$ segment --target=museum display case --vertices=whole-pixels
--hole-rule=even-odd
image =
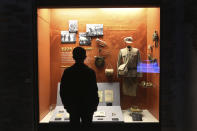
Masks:
[[[87,57],[84,63],[94,70],[96,74],[98,88],[99,102],[97,110],[93,116],[93,122],[97,123],[101,122],[105,123],[109,122],[122,123],[145,123],[149,122],[154,123],[159,123],[160,74],[160,7],[153,7],[133,8],[126,7],[128,8],[37,8],[37,15],[38,55],[38,81],[39,117],[40,123],[54,123],[69,122],[69,114],[63,107],[59,92],[60,88],[60,82],[63,71],[74,64],[74,61],[72,57],[72,52],[75,47],[80,46],[86,49]]]

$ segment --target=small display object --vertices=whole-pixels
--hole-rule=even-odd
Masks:
[[[114,69],[110,68],[106,68],[105,71],[105,75],[108,77],[113,76],[114,72]]]
[[[87,24],[86,27],[86,31],[88,36],[103,36],[103,24]]]
[[[64,116],[63,115],[62,113],[58,113],[57,115],[56,113],[56,118],[60,118]]]
[[[69,31],[61,31],[61,43],[75,43],[76,41],[76,33],[69,33]]]
[[[56,114],[55,120],[61,120],[63,116],[63,114],[61,113],[57,113],[59,114]]]
[[[116,113],[112,113],[112,116],[116,116]]]
[[[112,121],[119,121],[119,118],[112,118]]]
[[[142,114],[143,110],[140,109],[136,106],[132,106],[130,109],[131,112],[130,115],[132,117],[133,121],[142,121]]]
[[[62,120],[62,118],[55,118],[55,120]]]
[[[142,114],[140,113],[134,112],[136,113],[131,113],[131,118],[132,116],[133,121],[142,121]]]
[[[88,34],[85,32],[81,33],[79,33],[79,44],[82,45],[91,45],[91,37],[86,35]]]
[[[106,42],[98,38],[97,37],[96,42],[100,47],[105,47],[107,45]]]
[[[99,101],[99,102],[103,102],[103,91],[98,91]]]
[[[112,102],[106,102],[106,106],[112,106]]]
[[[105,64],[105,60],[103,56],[95,56],[95,66],[98,68],[100,68],[104,66]]]
[[[105,102],[113,102],[113,90],[105,90]]]
[[[76,20],[69,20],[69,32],[74,33],[76,33],[78,30],[78,21]]]
[[[132,106],[131,108],[130,106],[130,111],[133,112],[143,113],[141,112],[143,111],[136,106]]]
[[[62,110],[60,110],[59,113],[64,113],[64,111]]]
[[[106,117],[106,115],[104,111],[98,111],[94,113],[94,117]]]

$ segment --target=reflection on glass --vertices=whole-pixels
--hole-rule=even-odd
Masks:
[[[138,64],[137,68],[137,72],[150,73],[160,73],[160,68],[157,62],[153,62],[147,63],[143,62],[145,63],[141,62],[142,63]],[[149,61],[151,60],[147,60],[145,61]]]

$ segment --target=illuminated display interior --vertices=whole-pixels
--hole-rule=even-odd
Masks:
[[[38,45],[38,60],[39,104],[39,108],[40,122],[47,121],[52,116],[48,115],[56,108],[57,102],[58,82],[59,84],[64,69],[72,65],[74,61],[72,58],[72,50],[77,46],[81,46],[85,48],[87,52],[87,58],[84,63],[96,71],[97,83],[119,83],[119,98],[121,111],[124,122],[134,122],[127,119],[132,119],[126,112],[130,107],[135,106],[149,113],[153,120],[144,117],[144,122],[159,122],[159,108],[160,64],[160,7],[155,8],[69,8],[61,9],[57,8],[43,9],[41,8],[37,10],[37,23]],[[138,72],[142,72],[143,76],[143,82],[139,82],[136,93],[136,96],[125,95],[122,90],[122,79],[117,77],[117,65],[119,50],[128,46],[124,43],[124,37],[133,37],[133,43],[129,44],[134,48],[139,49],[141,61],[137,68]],[[99,68],[95,65],[95,56],[101,56],[105,57],[105,63],[103,67]],[[114,72],[110,78],[105,75],[105,68],[113,68]],[[84,33],[89,32],[90,37],[84,37]],[[76,29],[72,29],[72,23],[76,23]],[[158,34],[155,35],[155,30]]]

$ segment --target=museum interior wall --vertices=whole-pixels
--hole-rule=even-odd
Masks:
[[[72,60],[66,62],[64,56],[66,52],[71,54],[73,48],[79,45],[79,32],[86,32],[86,24],[103,24],[103,37],[99,36],[98,38],[106,42],[106,46],[100,47],[96,42],[96,37],[92,37],[91,46],[83,46],[87,51],[87,58],[85,62],[88,66],[94,69],[96,73],[97,82],[120,82],[120,101],[122,109],[126,109],[134,105],[135,105],[143,109],[148,109],[159,120],[159,74],[149,73],[143,73],[143,77],[142,80],[152,82],[154,86],[151,88],[145,88],[141,86],[138,87],[136,96],[128,96],[124,95],[121,89],[122,80],[117,77],[117,62],[119,50],[126,47],[126,45],[123,40],[125,37],[132,36],[134,40],[131,46],[139,49],[142,62],[146,63],[148,58],[147,53],[151,53],[158,61],[160,64],[160,48],[154,48],[152,52],[147,48],[149,44],[153,44],[152,37],[154,30],[156,30],[160,33],[160,8],[131,8],[119,9],[97,8],[69,9],[38,9],[38,52],[39,60],[38,64],[39,68],[39,95],[40,117],[48,112],[50,105],[55,106],[57,94],[57,85],[65,68],[70,66],[75,62]],[[69,28],[68,20],[78,20],[78,30],[75,43],[63,44],[61,42],[61,31],[68,30]],[[105,56],[105,65],[101,68],[95,67],[95,56]],[[111,78],[107,77],[104,72],[106,68],[113,68],[115,72]],[[99,48],[101,48],[101,52],[99,54]]]
[[[38,17],[37,21],[38,27],[38,76],[39,82],[38,80],[39,90],[39,105],[40,119],[41,119],[49,112],[49,108],[51,104],[50,95],[51,86],[50,75],[51,77],[50,68],[50,10],[46,9],[42,9],[44,10],[38,10]]]

